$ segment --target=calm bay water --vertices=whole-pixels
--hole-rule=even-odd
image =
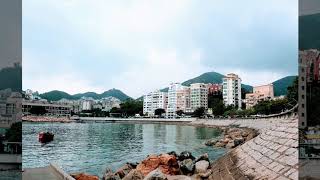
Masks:
[[[214,160],[220,157],[225,153],[224,149],[208,147],[204,145],[205,140],[220,136],[219,130],[211,128],[205,128],[186,126],[155,124],[128,124],[106,123],[27,123],[23,122],[23,168],[40,167],[46,166],[51,162],[56,163],[69,173],[74,172],[85,172],[101,176],[107,167],[109,167],[114,170],[122,166],[127,162],[138,162],[142,160],[149,154],[157,154],[172,151],[179,153],[186,150],[197,156],[204,153],[209,153],[210,160]],[[43,146],[39,143],[37,138],[40,131],[50,131],[54,133],[55,137],[54,141]]]

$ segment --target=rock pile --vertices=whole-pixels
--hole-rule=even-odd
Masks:
[[[83,173],[75,173],[70,175],[72,176],[72,177],[77,180],[99,180],[99,177],[97,176],[87,174]]]
[[[249,128],[225,128],[224,131],[224,136],[222,139],[218,140],[212,139],[205,142],[205,145],[209,146],[222,147],[230,149],[234,148],[250,140],[258,135],[257,131]]]
[[[209,177],[212,172],[210,169],[210,164],[208,154],[204,154],[196,158],[188,151],[184,151],[178,155],[174,152],[170,152],[165,154],[155,155],[149,155],[146,159],[142,161],[138,164],[132,164],[128,163],[126,164],[115,172],[108,169],[107,170],[103,177],[103,180],[121,180],[119,179],[128,180],[167,180],[190,179],[196,177],[201,178],[201,177],[205,178]]]

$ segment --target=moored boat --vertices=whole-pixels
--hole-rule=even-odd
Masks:
[[[41,132],[38,134],[38,138],[39,142],[43,143],[47,143],[53,141],[54,137],[54,134],[49,132]]]

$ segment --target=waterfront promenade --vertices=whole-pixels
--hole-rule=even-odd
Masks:
[[[50,165],[46,167],[32,168],[27,168],[23,170],[22,177],[23,180],[75,180],[71,176],[64,172],[61,168],[54,164],[50,164]]]
[[[186,118],[174,119],[156,118],[123,118],[105,117],[82,117],[75,119],[71,118],[72,121],[81,122],[97,122],[116,123],[155,123],[174,124],[185,123],[189,123],[196,120],[196,118]]]
[[[222,179],[289,179],[293,180],[298,179],[298,116],[286,116],[288,117],[277,118],[246,120],[241,119],[235,120],[214,121],[210,120],[200,120],[190,123],[195,125],[218,126],[229,126],[234,125],[242,127],[246,127],[255,128],[260,133],[257,137],[234,149],[218,160],[214,163],[213,168],[214,176],[218,176]]]

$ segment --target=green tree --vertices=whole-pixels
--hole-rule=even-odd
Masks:
[[[156,114],[154,115],[160,116],[165,113],[165,109],[159,108],[157,109],[156,109],[154,113]]]
[[[184,113],[184,111],[183,110],[180,110],[176,111],[176,113],[178,116],[182,116]]]
[[[296,104],[298,100],[298,77],[296,77],[295,80],[294,80],[292,85],[287,88],[287,98],[290,103],[294,103]],[[307,88],[306,86],[305,88]]]
[[[200,118],[204,116],[205,112],[205,108],[204,107],[200,107],[196,109],[193,114],[195,116],[193,117],[197,117]]]
[[[224,111],[225,111],[225,107],[222,99],[216,99],[211,103],[214,105],[211,105],[213,115],[217,116],[222,115],[223,115]]]

